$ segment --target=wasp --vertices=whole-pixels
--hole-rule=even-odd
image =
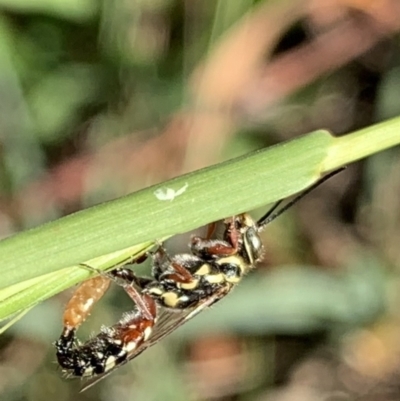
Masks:
[[[224,297],[253,269],[262,258],[264,250],[260,234],[267,225],[322,183],[344,169],[338,169],[327,175],[280,208],[283,200],[279,201],[264,215],[257,222],[249,214],[245,213],[226,218],[222,223],[223,228],[221,238],[217,239],[212,238],[217,223],[210,223],[206,237],[193,236],[189,244],[190,252],[169,256],[161,244],[153,255],[151,277],[136,276],[134,272],[126,266],[120,267],[86,281],[76,291],[66,306],[63,318],[63,330],[59,339],[55,344],[58,363],[70,377],[85,377],[90,379],[87,388],[119,367],[137,356],[186,322]],[[116,325],[102,328],[99,334],[83,343],[79,342],[76,335],[77,329],[87,318],[96,302],[105,294],[112,280],[117,281],[136,305],[132,311],[124,314]]]

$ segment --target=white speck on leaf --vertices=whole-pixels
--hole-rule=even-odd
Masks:
[[[155,194],[156,198],[162,201],[171,201],[175,199],[177,197],[183,194],[189,186],[188,183],[184,183],[186,184],[181,188],[177,190],[175,190],[171,188],[164,187],[160,188],[155,191],[154,192],[154,196]]]

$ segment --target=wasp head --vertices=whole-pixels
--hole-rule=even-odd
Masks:
[[[234,216],[233,227],[231,225],[228,230],[230,238],[233,243],[237,242],[237,246],[239,251],[248,261],[252,266],[261,259],[263,251],[263,245],[260,236],[257,222],[248,214],[244,213],[236,216]]]

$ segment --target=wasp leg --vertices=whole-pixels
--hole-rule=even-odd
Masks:
[[[140,309],[142,314],[149,320],[152,318],[152,312],[148,308],[146,302],[143,302],[143,294],[141,294],[141,291],[154,281],[154,279],[145,277],[137,276],[131,269],[123,267],[115,269],[109,273],[113,278],[124,290],[133,301],[138,308]],[[135,288],[135,286],[139,288],[140,292]]]
[[[208,240],[211,239],[211,238],[215,232],[217,225],[217,223],[215,222],[208,224],[207,231],[206,239]]]
[[[108,285],[101,296],[103,295],[108,288],[111,279],[121,286],[141,311],[147,319],[151,319],[152,314],[148,309],[146,305],[142,300],[142,296],[133,285],[134,284],[141,289],[145,288],[148,283],[152,281],[152,279],[136,276],[134,272],[130,269],[125,267],[118,268],[94,278],[93,280],[99,279],[100,283],[108,282]],[[85,299],[83,295],[79,300],[82,307],[89,302],[88,298]],[[92,301],[91,306],[100,298]],[[84,287],[87,281],[82,284]],[[68,326],[65,323],[64,321],[64,326]],[[97,290],[93,287],[93,291]],[[79,307],[79,303],[75,306]]]
[[[192,265],[193,261],[187,261],[180,257],[182,255],[177,255],[172,258],[168,255],[164,247],[160,246],[158,250],[154,253],[153,258],[153,264],[152,275],[156,281],[163,281],[176,283],[189,284],[193,282],[194,278],[192,273],[187,267]]]
[[[140,313],[145,319],[150,320],[154,319],[155,311],[153,311],[153,307],[155,309],[154,300],[150,302],[147,295],[143,294],[137,290],[134,286],[130,285],[131,286],[123,286],[124,290],[128,295],[134,302],[137,308],[139,309]]]
[[[243,225],[246,218],[244,213],[239,215],[227,218],[224,222],[226,226],[226,230],[224,234],[224,239],[230,243],[235,251],[236,253],[238,250],[240,245],[240,241],[243,235],[240,229]]]
[[[153,280],[150,278],[138,276],[134,273],[132,269],[125,267],[120,267],[122,268],[117,268],[113,270],[106,273],[106,275],[118,285],[124,288],[130,287],[134,284],[141,289],[145,287],[148,282]]]
[[[237,248],[233,246],[228,242],[223,240],[209,240],[196,236],[191,238],[190,248],[193,254],[194,254],[205,260],[211,260],[219,258],[233,255],[237,253]]]
[[[146,311],[150,312],[150,319],[145,312],[138,306],[137,310],[125,314],[117,324],[109,328],[103,328],[97,336],[80,345],[76,338],[76,329],[64,329],[60,339],[55,343],[58,362],[67,374],[74,376],[92,376],[106,372],[130,359],[140,345],[144,342],[148,340],[157,321],[157,309],[155,301],[149,295],[141,295],[141,304],[145,305]]]
[[[246,219],[246,214],[235,215],[224,220],[225,229],[222,240],[216,239],[202,238],[198,236],[193,236],[191,240],[190,246],[192,253],[193,253],[205,259],[218,259],[218,258],[231,256],[237,254],[239,250],[243,236],[241,229],[243,226]]]

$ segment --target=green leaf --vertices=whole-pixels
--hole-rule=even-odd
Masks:
[[[37,277],[23,281],[0,290],[0,320],[4,320],[28,307],[29,308],[42,301],[58,293],[72,285],[76,284],[88,278],[95,273],[87,267],[89,266],[95,269],[104,270],[121,265],[142,255],[152,247],[153,243],[150,242],[125,249],[125,250],[112,253],[88,261],[83,265],[74,266],[66,268]],[[66,281],[70,284],[65,286]]]
[[[0,242],[0,252],[2,259],[0,303],[0,319],[29,306],[88,277],[88,272],[78,265],[104,255],[104,259],[96,260],[96,268],[107,269],[129,258],[133,254],[140,255],[156,240],[194,229],[210,222],[253,209],[297,193],[315,182],[326,172],[400,143],[400,117],[339,138],[332,137],[327,131],[317,131],[291,141],[178,177],[165,183],[156,185],[110,202],[104,203],[8,238]],[[18,300],[11,298],[21,291]],[[146,243],[138,248],[131,248],[142,243]],[[55,271],[59,275],[47,276]]]

